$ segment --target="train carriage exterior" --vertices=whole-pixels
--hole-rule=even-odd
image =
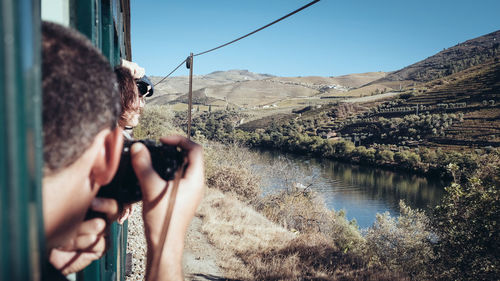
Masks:
[[[130,0],[2,0],[0,7],[0,87],[0,225],[1,229],[0,246],[0,280],[41,280],[42,258],[45,254],[41,198],[42,160],[41,79],[41,20],[54,21],[76,29],[87,36],[102,52],[113,66],[119,64],[121,58],[131,60],[130,27]],[[78,280],[125,280],[127,225],[122,226],[114,223],[111,228],[111,239],[110,248],[105,256],[71,278]]]

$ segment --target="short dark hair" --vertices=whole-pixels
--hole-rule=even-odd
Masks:
[[[119,66],[114,69],[116,75],[119,89],[120,93],[121,107],[121,113],[118,122],[119,126],[125,127],[125,123],[127,122],[127,112],[134,111],[140,111],[140,107],[138,104],[139,99],[139,95],[135,79],[133,77],[129,69]]]
[[[44,167],[47,172],[56,172],[76,161],[92,143],[96,135],[105,128],[114,128],[120,111],[119,96],[114,73],[107,59],[93,46],[89,40],[76,31],[54,23],[42,22],[42,71],[43,109]]]

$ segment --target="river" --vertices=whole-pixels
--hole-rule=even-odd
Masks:
[[[361,228],[370,227],[375,220],[377,213],[389,212],[392,216],[399,216],[399,201],[403,200],[406,204],[413,208],[425,209],[436,205],[443,196],[445,183],[438,179],[432,179],[407,173],[394,172],[371,167],[354,165],[331,160],[319,159],[308,156],[300,156],[271,151],[257,150],[260,156],[258,163],[254,165],[255,172],[262,176],[262,184],[264,193],[272,192],[298,183],[319,193],[323,198],[328,207],[335,210],[344,210],[349,220],[355,219]]]

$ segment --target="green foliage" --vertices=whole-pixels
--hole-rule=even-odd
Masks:
[[[266,253],[253,264],[259,270],[266,270],[268,265],[260,262],[276,258],[276,267],[282,266],[279,257],[284,257],[286,261],[299,261],[305,264],[295,276],[311,276],[320,261],[322,271],[331,273],[339,267],[336,258],[340,257],[341,267],[350,266],[375,269],[375,273],[393,273],[395,277],[408,275],[412,280],[497,280],[500,275],[500,154],[496,148],[489,149],[487,154],[475,153],[444,152],[438,149],[401,149],[397,152],[390,151],[394,147],[380,146],[369,147],[355,146],[352,142],[343,140],[335,141],[323,139],[310,130],[308,126],[315,126],[315,121],[291,122],[281,125],[275,122],[269,128],[250,132],[233,129],[239,117],[235,112],[217,112],[198,116],[193,126],[196,137],[223,141],[227,143],[240,142],[253,146],[265,146],[300,153],[308,153],[358,163],[385,165],[413,170],[428,166],[446,171],[455,181],[446,190],[447,194],[430,216],[401,204],[401,214],[397,219],[385,214],[377,215],[377,220],[373,227],[367,230],[365,237],[361,235],[355,223],[348,222],[342,212],[328,210],[318,195],[306,188],[292,187],[286,190],[262,197],[257,177],[249,171],[249,152],[237,146],[224,146],[223,151],[213,149],[214,144],[205,144],[206,163],[208,184],[251,204],[271,220],[301,235],[295,244]],[[134,130],[135,138],[156,138],[178,132],[172,112],[165,106],[147,106],[138,125]],[[390,121],[386,118],[388,128],[399,134],[404,130],[404,124],[411,125],[405,131],[410,135],[422,132],[422,128],[442,128],[462,115],[439,115],[411,116]],[[366,271],[357,277],[361,280],[373,279],[373,271]],[[313,253],[324,254],[323,249],[331,249],[326,258],[317,258]],[[318,242],[310,247],[307,242],[314,238]],[[324,275],[313,275],[319,278]]]
[[[408,139],[418,139],[424,136],[432,136],[437,135],[449,127],[455,122],[459,122],[464,119],[454,114],[449,115],[445,113],[446,114],[436,114],[416,115],[414,114],[406,115],[402,118],[396,118],[388,119],[382,118],[378,119],[379,129],[378,135],[385,133],[388,137],[384,139],[384,143],[399,143],[400,141],[399,137],[408,137]]]
[[[497,280],[500,273],[500,157],[497,153],[482,157],[480,168],[476,169],[471,175],[456,175],[456,178],[461,180],[461,184],[455,183],[445,189],[447,193],[439,206],[435,209],[433,221],[439,240],[436,246],[436,272],[440,272],[439,279],[444,280]],[[462,171],[455,165],[448,166],[456,174]]]
[[[386,163],[389,162],[393,162],[394,160],[394,153],[392,152],[393,151],[380,149],[376,151],[376,155],[375,155],[377,163],[378,162]]]
[[[463,170],[475,170],[475,153],[443,152],[438,152],[434,150],[425,148],[420,150],[400,146],[398,152],[389,151],[394,147],[382,146],[376,146],[372,147],[357,145],[348,140],[342,139],[333,140],[320,137],[313,128],[318,121],[306,118],[302,120],[280,121],[273,119],[268,127],[264,129],[258,129],[253,132],[247,132],[234,127],[243,116],[239,113],[232,111],[219,111],[211,113],[203,113],[195,118],[193,122],[193,129],[195,136],[226,143],[239,143],[255,147],[263,147],[300,154],[312,154],[320,157],[340,160],[358,164],[375,165],[425,173],[431,170],[439,175],[447,177],[451,176],[446,170],[446,166],[450,163],[456,164]],[[390,133],[384,138],[384,143],[392,141],[398,143],[418,138],[422,135],[431,134],[439,127],[439,133],[447,126],[460,118],[459,114],[430,114],[426,115],[408,115],[403,118],[394,118],[390,119],[380,118],[379,123]],[[355,139],[361,139],[365,142],[370,143],[364,135]],[[374,134],[367,138],[375,138]]]
[[[178,127],[175,126],[174,121],[174,115],[168,106],[162,105],[149,105],[145,107],[140,119],[140,121],[137,127],[135,127],[133,132],[136,139],[142,139],[146,138],[155,139],[159,139],[160,137],[175,134],[182,134]]]
[[[234,111],[225,111],[209,112],[207,113],[203,113],[193,118],[192,125],[192,130],[197,137],[202,136],[210,140],[213,140],[221,142],[226,142],[231,141],[235,139],[243,138],[241,131],[237,137],[235,135],[235,124],[242,116]]]
[[[391,217],[388,213],[382,214],[377,214],[376,221],[372,227],[368,229],[365,237],[367,241],[367,247],[372,255],[373,261],[393,272],[404,272],[410,276],[413,280],[428,280],[432,273],[428,271],[429,266],[434,257],[431,241],[433,235],[431,231],[429,218],[421,211],[408,208],[401,200],[400,205],[400,215],[397,219]]]

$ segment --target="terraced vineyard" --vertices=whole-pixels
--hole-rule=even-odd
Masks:
[[[241,125],[239,128],[250,131],[271,126],[295,126],[297,130],[311,136],[317,136],[329,139],[345,139],[361,145],[371,145],[375,143],[382,143],[415,147],[419,146],[440,147],[447,149],[457,149],[492,146],[500,146],[500,63],[498,57],[482,64],[452,75],[408,88],[397,97],[381,102],[362,103],[333,103],[329,105],[309,106],[289,114],[270,116]]]
[[[434,112],[456,113],[461,112],[464,114],[463,121],[454,124],[445,130],[446,137],[432,138],[428,141],[440,144],[469,145],[475,145],[480,146],[487,145],[500,146],[500,63],[498,58],[484,64],[450,76],[445,79],[439,79],[423,87],[432,87],[428,91],[407,99],[406,105],[411,106],[424,105],[428,107],[434,105]]]

